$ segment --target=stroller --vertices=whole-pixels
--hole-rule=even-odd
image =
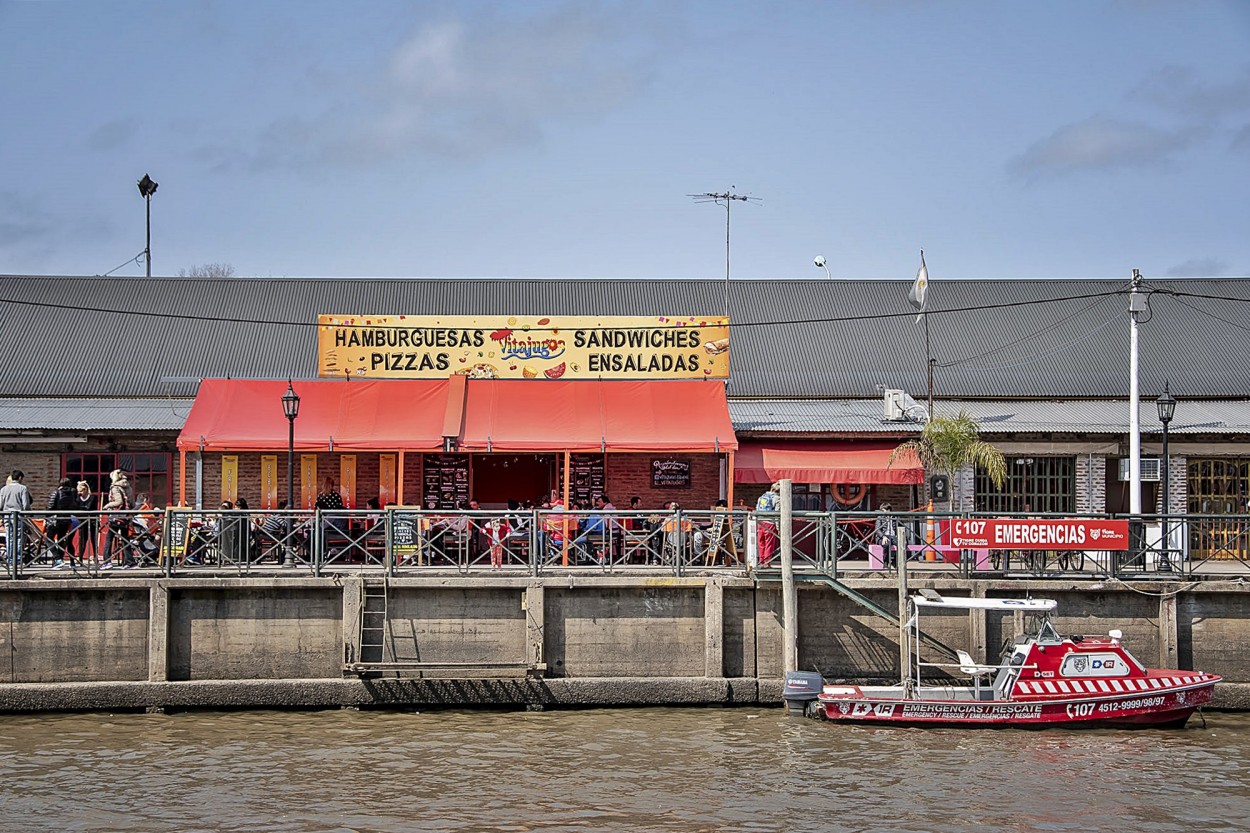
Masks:
[[[161,531],[161,516],[153,514],[133,516],[129,536],[123,539],[121,545],[136,567],[156,567],[160,565]]]

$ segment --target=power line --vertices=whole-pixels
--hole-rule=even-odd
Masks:
[[[944,369],[960,366],[969,362],[986,357],[1000,351],[1027,341],[1052,330],[1080,315],[1105,303],[1106,298],[1104,297],[1035,331],[998,346],[974,355],[937,364],[937,367]],[[1105,325],[1105,321],[1098,329]]]
[[[31,307],[132,317],[136,316],[177,320],[273,326],[308,327],[324,326],[314,321],[296,321],[269,319],[251,319],[144,310],[133,308],[119,309],[19,299],[0,299],[0,303]],[[730,322],[729,329],[774,326],[792,326],[814,324],[831,324],[915,317],[915,310],[897,312],[862,314],[839,317]],[[1126,294],[1124,288],[1116,290],[1058,297],[1006,302],[965,307],[927,310],[925,314],[941,316],[995,309],[1020,308],[1048,304],[1108,297]],[[371,329],[411,329],[411,325],[367,325]],[[531,327],[526,331],[535,333],[555,331],[558,327]],[[648,326],[632,327],[609,327],[614,330],[653,329]]]

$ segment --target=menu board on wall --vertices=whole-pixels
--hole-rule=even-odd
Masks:
[[[691,481],[691,464],[689,459],[657,458],[651,460],[651,482],[653,488],[689,488]]]
[[[582,506],[590,506],[594,497],[605,493],[605,471],[604,456],[600,454],[571,454],[569,460],[572,477],[570,483],[569,498]]]
[[[423,483],[422,498],[423,506],[428,508],[430,500],[434,500],[438,509],[454,509],[460,501],[469,501],[469,464],[467,455],[425,455],[423,463]]]

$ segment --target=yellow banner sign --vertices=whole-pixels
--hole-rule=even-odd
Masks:
[[[403,378],[444,378],[461,373],[472,378],[531,379],[638,379],[643,378],[726,379],[729,373],[729,332],[727,317],[688,317],[404,316],[400,315],[358,316],[320,315],[318,332],[319,374],[324,377]]]

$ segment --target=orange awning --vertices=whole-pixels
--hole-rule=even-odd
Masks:
[[[445,380],[353,381],[305,380],[292,385],[301,400],[295,427],[295,449],[307,451],[372,450],[441,451],[449,382]],[[281,398],[289,382],[207,379],[201,382],[193,405],[176,444],[182,450],[231,451],[274,451],[287,450],[289,425],[283,411]]]
[[[890,441],[805,441],[780,440],[744,442],[735,458],[734,481],[740,483],[771,483],[785,478],[797,483],[858,484],[918,484],[923,482],[923,468],[913,453],[907,453],[890,466],[889,457],[898,443]]]
[[[723,383],[695,381],[586,381],[474,380],[468,382],[461,450],[486,451],[661,452],[705,453],[734,451],[738,446],[728,411]]]

